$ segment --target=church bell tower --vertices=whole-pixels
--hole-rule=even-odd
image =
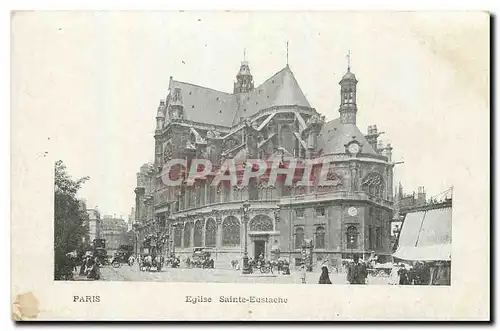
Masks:
[[[343,124],[356,124],[356,115],[357,111],[356,98],[356,88],[357,82],[355,75],[351,72],[350,53],[349,51],[348,58],[348,66],[346,74],[344,75],[339,83],[341,87],[341,102],[339,110],[341,122]]]

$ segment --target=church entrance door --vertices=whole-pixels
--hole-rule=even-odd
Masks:
[[[262,240],[255,240],[254,243],[254,258],[256,259],[262,254],[264,257],[265,259],[266,253],[265,249],[266,243],[266,241]]]

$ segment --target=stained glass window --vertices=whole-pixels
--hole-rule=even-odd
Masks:
[[[232,216],[228,216],[223,222],[222,242],[224,246],[238,246],[240,243],[240,222],[236,217]]]
[[[184,247],[190,247],[191,245],[191,235],[192,223],[188,222],[185,224],[184,231],[184,235],[183,233],[184,239]]]
[[[273,222],[271,218],[269,216],[265,215],[257,215],[251,220],[250,225],[250,231],[273,231]]]
[[[196,221],[194,229],[194,247],[201,247],[202,245],[203,232],[204,222],[201,220],[197,220],[199,221]]]
[[[357,228],[354,226],[349,226],[347,229],[347,234],[346,232],[347,238],[347,248],[350,249],[355,249],[357,248],[358,234]]]
[[[367,193],[377,196],[382,196],[384,192],[384,183],[382,175],[378,173],[374,172],[373,172],[369,174],[363,179],[362,185],[362,189]]]
[[[205,242],[205,246],[208,247],[215,247],[216,245],[216,224],[214,220],[215,219],[209,218],[206,223]]]
[[[318,226],[316,229],[316,248],[320,249],[324,249],[325,247],[325,228],[321,226]]]
[[[303,228],[299,227],[295,229],[295,248],[301,248],[304,240],[304,232]]]

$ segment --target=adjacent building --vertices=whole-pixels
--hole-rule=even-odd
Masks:
[[[118,218],[109,215],[105,215],[102,219],[102,235],[106,242],[106,248],[108,255],[112,255],[118,249],[120,245],[129,245],[129,239],[127,233],[127,223],[122,218]]]
[[[382,257],[391,255],[390,234],[394,208],[392,148],[390,144],[382,145],[378,139],[380,133],[376,125],[369,125],[365,134],[357,126],[357,78],[349,67],[339,83],[340,102],[338,118],[327,121],[320,111],[312,107],[288,65],[259,85],[254,84],[249,62],[243,61],[237,74],[232,94],[176,80],[171,77],[167,97],[160,100],[157,112],[153,162],[144,164],[137,175],[135,221],[140,243],[147,234],[166,234],[169,238],[169,250],[175,249],[176,255],[192,255],[194,247],[208,247],[215,251],[216,264],[240,258],[246,246],[250,257],[256,257],[262,254],[267,258],[285,257],[298,264],[306,257],[312,261],[337,260],[350,257],[354,254],[368,255],[373,251]],[[246,186],[223,183],[216,187],[210,184],[214,178],[210,174],[196,181],[195,185],[165,186],[161,179],[162,166],[170,160],[180,158],[190,161],[195,158],[209,159],[216,169],[227,159],[234,159],[239,178],[249,159],[261,158],[271,167],[288,167],[292,158],[298,161],[291,182],[269,182],[269,176],[263,176]],[[320,180],[323,163],[328,165],[328,185],[322,185]],[[303,186],[301,180],[305,173],[310,175],[312,185]],[[242,211],[243,202],[248,200],[250,204],[247,214]]]
[[[94,239],[102,239],[103,237],[103,233],[102,222],[101,217],[99,212],[96,208],[94,209],[87,209],[87,212],[89,216],[88,233],[88,244],[93,243]]]

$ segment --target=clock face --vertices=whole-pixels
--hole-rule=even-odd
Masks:
[[[348,210],[348,214],[351,216],[356,216],[358,211],[357,212],[357,208],[355,207],[350,207]]]
[[[360,150],[360,146],[356,143],[351,143],[348,147],[349,152],[353,154],[357,154]]]

